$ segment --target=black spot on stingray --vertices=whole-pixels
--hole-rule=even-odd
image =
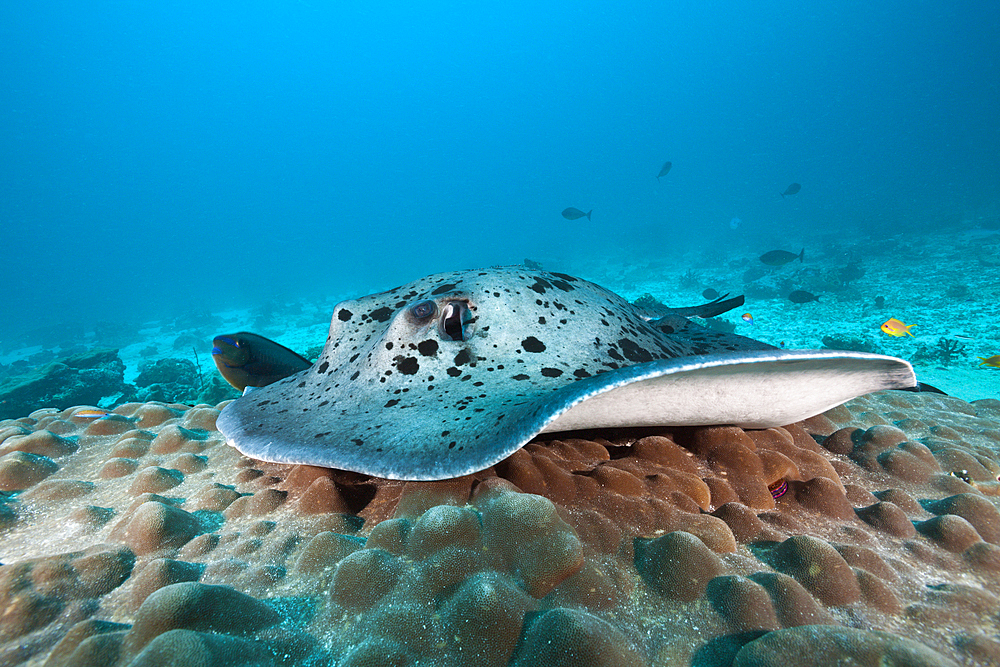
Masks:
[[[318,433],[314,435],[314,438],[322,438],[328,436],[332,432],[324,432],[322,433]]]
[[[329,367],[329,363],[325,361],[323,363],[319,365],[318,370],[319,373],[325,373]]]
[[[349,360],[349,362],[353,362],[357,360],[357,359],[360,355],[360,353],[356,353],[356,354],[352,356]]]
[[[360,446],[364,444],[363,440],[359,438],[354,438],[356,439],[352,439],[352,441],[355,445]]]
[[[380,322],[385,322],[389,320],[393,311],[390,307],[383,307],[371,312],[370,315],[371,318]]]
[[[559,369],[553,368],[541,368],[541,374],[546,377],[558,377],[562,375],[563,371]]]
[[[457,353],[454,358],[454,362],[456,366],[460,366],[465,364],[471,361],[471,356],[468,349],[464,349]]]
[[[404,357],[397,362],[396,366],[401,373],[407,375],[412,375],[417,373],[419,369],[419,365],[417,359],[414,357]]]
[[[576,289],[566,281],[560,280],[558,281],[551,281],[552,286],[565,292],[567,292]]]
[[[541,316],[538,318],[538,322],[540,325],[544,325],[546,324],[546,320],[545,317]]]
[[[641,347],[631,340],[623,338],[618,340],[618,344],[627,358],[631,361],[636,362],[646,362],[654,360],[652,354],[647,350]]]
[[[517,381],[528,380],[529,376],[525,374],[519,374],[512,377],[513,380],[519,380]]]
[[[432,295],[438,295],[450,291],[454,290],[457,286],[457,284],[451,283],[447,283],[438,287],[431,292]]]
[[[326,405],[330,403],[329,402],[328,400],[324,400],[318,404],[318,407],[321,407]]]
[[[573,373],[575,377],[580,378],[584,378],[591,377],[590,373],[583,369],[578,369]]]
[[[461,370],[455,367],[449,367],[446,372],[449,376],[453,377],[457,377],[461,374]]]
[[[399,399],[390,399],[384,406],[385,408],[392,407],[396,405],[400,402]]]
[[[522,348],[526,351],[534,353],[539,353],[545,350],[547,346],[532,335],[521,341]]]
[[[360,375],[360,371],[356,371],[350,378],[352,381],[357,379]]]
[[[391,350],[393,348],[393,344],[392,342],[388,342],[384,345],[387,350]]]
[[[450,434],[450,430],[446,430],[441,433],[442,438]]]
[[[298,388],[303,388],[306,386],[306,382],[304,380],[297,385]]]
[[[351,319],[354,313],[346,309],[341,309],[338,314],[338,318],[342,321],[347,321]]]
[[[608,353],[609,356],[619,361],[624,361],[625,359],[617,350],[613,348],[609,348]]]
[[[566,274],[555,272],[551,272],[553,273],[549,274],[555,276],[567,282],[574,282],[578,281],[578,278]],[[571,290],[573,288],[570,286]]]
[[[417,348],[422,355],[427,356],[433,356],[437,353],[438,347],[438,342],[432,339],[427,339],[417,344]]]
[[[547,289],[551,289],[551,286],[548,282],[541,278],[536,278],[535,284],[529,286],[529,288],[539,294],[544,294]]]

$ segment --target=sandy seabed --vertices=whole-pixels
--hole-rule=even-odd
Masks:
[[[220,407],[127,403],[98,421],[73,415],[81,408],[42,411],[0,423],[0,659],[3,665],[647,665],[824,665],[829,664],[1000,665],[1000,400],[965,401],[939,395],[884,392],[859,398],[803,423],[757,431],[718,427],[562,434],[535,441],[491,469],[460,479],[429,483],[395,482],[321,468],[267,464],[244,457],[227,445],[214,426]]]

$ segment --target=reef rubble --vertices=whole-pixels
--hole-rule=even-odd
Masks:
[[[315,467],[270,464],[248,459],[226,444],[214,424],[223,406],[128,403],[96,421],[78,406],[0,422],[0,664],[57,666],[226,665],[636,666],[861,665],[1000,665],[1000,400],[963,401],[940,395],[890,391],[861,397],[807,421],[762,431],[725,427],[668,428],[547,435],[479,474],[441,482],[399,482]]]

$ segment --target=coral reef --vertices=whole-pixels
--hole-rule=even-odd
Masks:
[[[322,353],[324,345],[317,345],[309,348],[303,351],[302,354],[303,357],[308,360],[313,361],[317,360]]]
[[[915,363],[937,364],[943,367],[947,367],[962,357],[967,357],[966,345],[956,340],[941,337],[936,345],[932,346],[924,344],[920,344],[911,356],[911,360]]]
[[[856,260],[851,262],[837,271],[837,276],[842,286],[846,288],[852,282],[865,276],[866,272],[865,268],[861,266],[859,261]]]
[[[39,368],[31,368],[28,364],[20,363],[0,368],[0,419],[10,419],[26,414],[39,405],[67,406],[89,404],[119,405],[131,400],[217,404],[222,401],[238,397],[240,393],[215,373],[205,378],[200,370],[190,361],[182,359],[164,359],[143,363],[134,385],[123,382],[125,366],[115,349],[95,349],[59,359]]]
[[[679,279],[679,284],[680,288],[684,289],[696,287],[700,285],[700,280],[694,269],[688,269]]]
[[[9,378],[0,385],[0,419],[14,418],[29,413],[39,405],[58,405],[95,404],[103,398],[118,395],[128,391],[124,381],[124,365],[115,349],[95,349],[51,362],[22,376]]]
[[[247,665],[613,666],[834,664],[987,665],[1000,661],[1000,483],[1000,400],[966,402],[940,395],[887,392],[863,397],[802,423],[756,431],[732,427],[658,428],[552,435],[538,439],[493,468],[467,477],[434,483],[397,482],[334,470],[254,462],[226,445],[214,425],[220,406],[130,402],[97,421],[75,415],[80,408],[42,410],[0,425],[0,663],[89,666],[170,664]]]
[[[167,358],[141,364],[139,373],[134,382],[140,388],[136,395],[137,401],[196,402],[197,394],[201,384],[201,375],[192,362],[185,359]]]

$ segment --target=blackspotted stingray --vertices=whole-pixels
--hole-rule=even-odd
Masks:
[[[915,386],[912,368],[904,360],[873,354],[812,350],[781,350],[745,337],[710,330],[674,313],[651,321],[648,314],[612,292],[575,277],[515,266],[436,274],[388,291],[336,305],[324,351],[312,367],[238,398],[221,412],[217,425],[230,444],[248,456],[266,461],[315,465],[404,480],[437,480],[474,473],[503,460],[541,432],[610,427],[731,424],[755,429],[783,425],[810,417],[859,395],[883,389]]]

